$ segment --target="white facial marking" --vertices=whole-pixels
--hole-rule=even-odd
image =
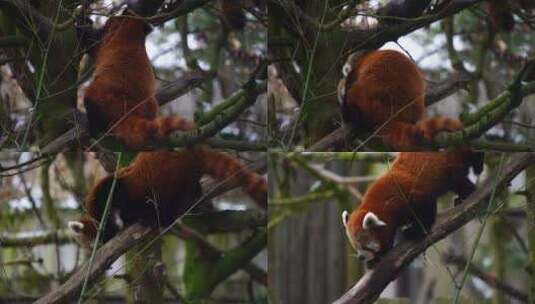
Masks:
[[[346,93],[345,88],[346,90],[346,81],[345,79],[341,79],[338,84],[337,93],[337,98],[340,105],[343,105]]]
[[[349,75],[352,69],[352,65],[351,64],[352,60],[348,59],[348,60],[344,65],[342,71],[343,76],[346,77]]]
[[[69,221],[68,224],[68,226],[74,233],[79,234],[80,234],[84,227],[84,225],[82,222],[76,221]]]
[[[365,216],[362,223],[362,227],[364,230],[368,230],[372,228],[382,226],[386,226],[386,223],[379,219],[377,215],[376,215],[372,212],[367,212]]]
[[[345,209],[342,213],[342,221],[344,226],[347,227],[347,225],[349,218],[349,214]]]
[[[116,225],[119,229],[122,229],[124,227],[124,223],[120,216],[120,215],[119,211],[118,211],[114,213],[114,221]]]

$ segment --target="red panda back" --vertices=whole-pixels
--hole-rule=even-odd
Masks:
[[[339,82],[339,98],[342,105],[342,115],[346,123],[350,123],[359,132],[367,132],[379,136],[385,144],[395,151],[412,151],[425,149],[424,143],[432,140],[437,133],[444,131],[454,131],[462,128],[462,124],[456,119],[439,116],[424,120],[424,113],[425,81],[417,66],[406,56],[399,52],[390,50],[369,51],[362,55],[357,53],[349,57],[348,62],[344,67],[347,77]]]
[[[436,199],[445,193],[451,191],[457,193],[462,200],[474,191],[475,187],[467,177],[471,166],[476,173],[480,173],[482,168],[483,154],[471,151],[462,147],[452,151],[442,152],[409,152],[399,153],[389,170],[372,184],[367,189],[362,201],[358,207],[344,222],[349,239],[357,250],[361,249],[358,241],[364,235],[368,239],[374,238],[381,245],[376,253],[381,254],[392,246],[396,230],[407,224],[413,228],[411,232],[421,236],[422,228],[429,229],[434,222],[436,214]],[[371,231],[364,229],[364,223],[366,216],[371,212],[377,221],[383,223],[382,227],[378,227]]]
[[[108,130],[116,123],[128,115],[151,119],[155,119],[158,109],[158,104],[154,97],[155,91],[155,78],[145,48],[146,25],[143,20],[138,19],[128,16],[116,16],[110,18],[103,29],[104,34],[96,53],[95,68],[92,81],[86,91],[84,99],[92,134],[100,133]]]
[[[259,175],[249,170],[236,159],[226,154],[214,151],[207,148],[187,148],[178,152],[168,151],[141,152],[131,164],[118,172],[112,197],[110,213],[103,237],[104,241],[110,240],[121,227],[116,223],[118,217],[125,226],[137,222],[156,227],[165,227],[171,225],[178,217],[186,212],[196,204],[202,196],[200,181],[203,175],[209,175],[219,181],[223,182],[230,187],[241,187],[261,208],[267,208],[267,188],[266,181]],[[98,181],[88,193],[84,202],[87,212],[79,222],[73,225],[82,235],[82,239],[91,240],[94,236],[94,226],[87,226],[87,219],[100,220],[114,180],[114,175],[112,174]]]
[[[107,22],[104,28],[103,38],[96,52],[95,69],[92,82],[87,89],[84,98],[84,103],[87,111],[90,133],[94,137],[103,133],[110,134],[116,137],[130,149],[140,149],[151,140],[164,138],[171,132],[175,130],[189,130],[195,128],[195,124],[178,116],[168,117],[157,117],[158,103],[155,97],[155,77],[145,47],[145,39],[150,27],[142,18],[127,10],[126,15],[111,17]]]
[[[348,79],[354,79],[354,83],[348,83],[347,103],[359,109],[371,128],[377,127],[390,120],[399,120],[414,123],[422,117],[424,110],[424,100],[425,84],[422,76],[415,64],[406,56],[396,51],[390,50],[379,50],[370,52],[358,59]]]

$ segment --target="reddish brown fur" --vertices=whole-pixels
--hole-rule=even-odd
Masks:
[[[155,96],[155,78],[145,48],[145,40],[148,25],[141,19],[136,19],[132,12],[127,15],[111,17],[105,25],[103,38],[96,51],[95,68],[93,79],[84,96],[84,101],[87,111],[91,135],[95,137],[107,132],[116,137],[129,148],[140,148],[150,140],[163,138],[174,130],[187,130],[195,127],[194,123],[179,117],[157,117],[159,106]]]
[[[418,68],[409,58],[399,52],[391,50],[379,50],[369,52],[357,58],[351,64],[352,69],[345,81],[346,93],[344,97],[342,110],[345,120],[354,125],[360,131],[373,132],[377,130],[384,143],[397,151],[412,150],[420,148],[425,140],[430,140],[440,131],[452,131],[461,128],[461,124],[458,120],[442,117],[423,119],[425,108],[424,100],[425,84],[423,77]]]
[[[112,223],[117,212],[125,225],[138,222],[157,227],[166,227],[195,204],[202,195],[200,180],[203,175],[207,175],[231,187],[239,186],[262,208],[267,208],[267,187],[265,179],[255,173],[250,171],[236,159],[226,154],[203,148],[193,148],[175,152],[168,151],[148,152],[141,152],[130,165],[120,170],[117,175],[116,185],[114,189],[110,215],[103,237],[104,241],[110,240],[120,228]],[[96,223],[101,219],[107,198],[113,182],[113,175],[109,175],[98,182],[89,192],[85,200],[86,215],[82,216],[81,220],[84,224],[81,239],[85,246],[96,237]]]
[[[399,153],[391,168],[368,188],[359,206],[350,216],[346,227],[347,233],[354,247],[364,229],[362,229],[363,219],[368,212],[373,212],[387,226],[377,227],[370,232],[380,244],[379,256],[392,247],[395,234],[398,228],[408,224],[423,225],[426,230],[430,228],[434,221],[436,214],[436,201],[438,197],[450,191],[457,193],[462,200],[474,191],[475,187],[467,177],[470,167],[473,167],[475,172],[479,174],[482,169],[483,154],[462,149],[446,152],[405,152]]]

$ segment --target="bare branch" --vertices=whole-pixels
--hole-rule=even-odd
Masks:
[[[65,303],[69,300],[75,298],[81,290],[82,284],[87,274],[89,277],[89,281],[92,282],[105,272],[110,265],[130,248],[144,239],[150,234],[151,228],[144,227],[140,224],[134,224],[121,232],[111,240],[102,246],[96,253],[93,265],[89,274],[85,273],[89,265],[87,263],[74,274],[63,284],[35,302],[35,304],[42,304]]]
[[[42,231],[31,233],[23,232],[25,233],[4,233],[0,234],[0,244],[2,248],[11,247],[32,247],[38,245],[44,245],[52,243],[57,242],[58,245],[68,243],[72,241],[75,236],[70,230],[63,229],[56,231]]]
[[[477,277],[483,281],[490,286],[499,289],[503,291],[512,297],[519,300],[523,302],[527,302],[528,298],[526,294],[520,290],[510,285],[505,282],[501,281],[496,277],[490,274],[484,272],[480,269],[471,263],[469,264],[468,270],[471,274]],[[453,264],[462,269],[466,267],[467,262],[464,257],[455,255],[450,253],[443,256],[445,263]]]

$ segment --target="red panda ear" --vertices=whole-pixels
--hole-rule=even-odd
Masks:
[[[342,213],[342,220],[344,227],[347,227],[348,222],[349,218],[349,214],[345,209]]]
[[[361,50],[351,54],[347,57],[346,61],[342,68],[342,74],[344,78],[347,78],[350,73],[354,69],[357,62],[361,57],[370,51],[371,50]]]
[[[372,212],[368,212],[364,217],[362,224],[362,228],[365,230],[368,230],[376,227],[385,226],[387,225],[384,221],[380,220],[378,216]]]

